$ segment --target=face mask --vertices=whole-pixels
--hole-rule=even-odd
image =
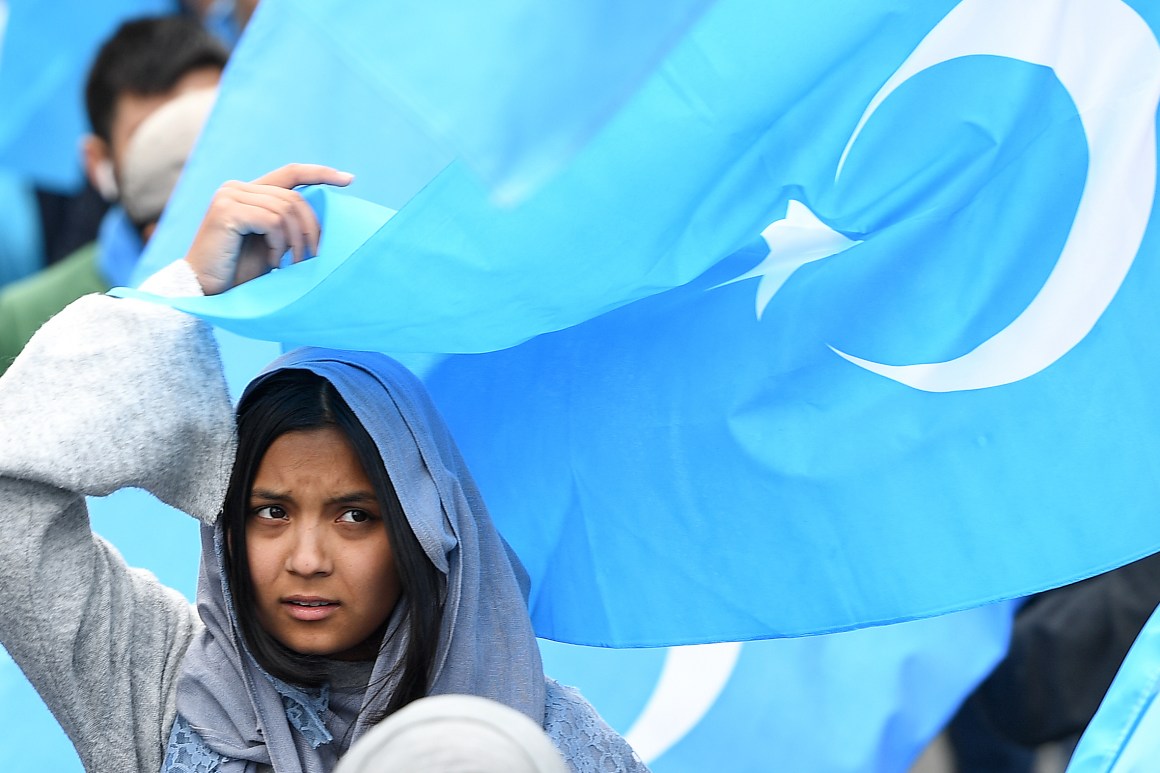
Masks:
[[[115,175],[112,160],[106,159],[97,163],[94,172],[94,185],[97,191],[106,202],[115,202],[119,196],[119,190]]]

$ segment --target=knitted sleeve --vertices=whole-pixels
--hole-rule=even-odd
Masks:
[[[113,547],[91,532],[83,495],[103,495],[128,485],[147,489],[166,502],[209,522],[216,516],[234,451],[232,415],[215,345],[207,326],[179,312],[141,302],[93,295],[76,301],[42,327],[0,382],[0,632],[0,639],[68,734],[88,771],[157,771],[174,712],[174,690],[179,664],[199,624],[194,610],[180,594],[161,585],[151,573],[129,568]]]

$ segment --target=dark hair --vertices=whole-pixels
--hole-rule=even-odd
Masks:
[[[246,524],[254,477],[271,443],[287,432],[336,427],[350,442],[383,508],[383,518],[398,569],[401,589],[400,603],[406,600],[409,643],[401,663],[399,684],[387,705],[383,717],[426,695],[441,628],[443,577],[428,558],[411,527],[374,441],[331,383],[313,372],[302,370],[283,370],[270,376],[248,394],[238,407],[238,452],[223,507],[223,525],[229,540],[225,569],[241,633],[258,663],[278,679],[303,686],[318,686],[323,679],[320,657],[297,653],[284,646],[262,628],[256,618],[253,586],[246,547]]]
[[[90,68],[85,93],[86,110],[93,134],[110,143],[117,98],[128,93],[145,96],[159,95],[171,90],[188,72],[207,67],[224,68],[229,54],[221,43],[196,20],[181,15],[144,18],[126,22],[103,44]]]

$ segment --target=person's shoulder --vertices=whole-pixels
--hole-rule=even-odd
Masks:
[[[110,287],[98,269],[98,246],[95,241],[81,247],[60,261],[34,274],[12,283],[0,291],[0,304],[8,309],[10,313],[41,316],[47,311],[49,317],[80,296],[90,293],[107,291]]]

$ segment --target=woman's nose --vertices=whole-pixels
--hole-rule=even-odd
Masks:
[[[331,569],[331,564],[325,530],[320,524],[303,524],[294,530],[293,537],[294,541],[287,556],[287,568],[290,572],[304,577],[329,574]]]

